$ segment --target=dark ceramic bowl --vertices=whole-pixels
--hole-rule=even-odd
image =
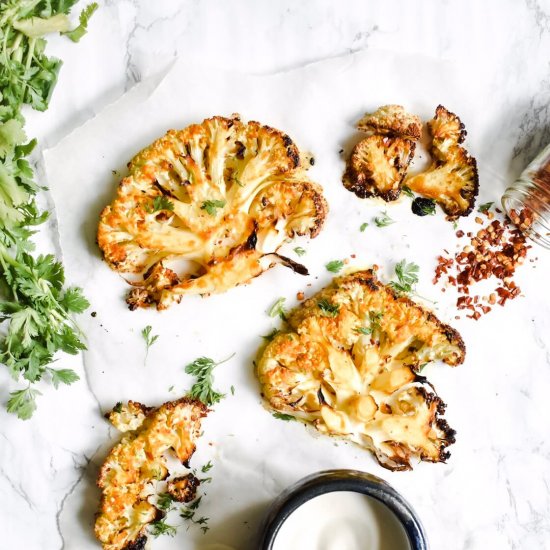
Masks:
[[[352,491],[365,494],[379,501],[391,510],[403,527],[407,535],[411,550],[428,550],[428,543],[424,530],[418,517],[410,505],[393,487],[383,480],[373,475],[364,472],[353,470],[328,470],[311,475],[299,481],[279,495],[270,508],[263,524],[258,549],[263,550],[272,550],[278,533],[285,520],[300,506],[310,499],[323,494],[336,491]]]

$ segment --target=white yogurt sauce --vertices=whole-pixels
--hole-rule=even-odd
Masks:
[[[276,538],[273,550],[410,550],[410,546],[404,529],[391,510],[374,498],[356,492],[338,491],[321,495],[310,500],[295,510],[283,524]]]

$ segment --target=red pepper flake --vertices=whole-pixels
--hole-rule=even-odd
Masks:
[[[438,257],[433,280],[434,284],[439,282],[456,288],[458,295],[456,305],[457,309],[470,311],[467,317],[476,320],[491,311],[496,304],[502,305],[521,294],[521,290],[513,280],[517,267],[524,263],[527,252],[532,246],[527,245],[521,230],[528,228],[533,221],[533,217],[526,210],[519,212],[511,212],[511,218],[516,227],[507,219],[494,219],[494,216],[486,216],[485,222],[479,217],[475,217],[475,222],[484,226],[475,233],[469,231],[466,235],[470,241],[459,247],[459,251],[452,255],[445,249],[445,254]],[[487,297],[475,294],[473,287],[478,281],[497,279],[497,284]],[[460,239],[464,238],[464,231],[458,230],[455,235]],[[440,288],[445,293],[446,287]]]

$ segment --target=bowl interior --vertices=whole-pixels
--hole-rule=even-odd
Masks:
[[[259,550],[273,550],[276,537],[283,524],[296,509],[306,502],[318,496],[335,491],[348,491],[362,493],[384,504],[395,516],[404,529],[410,545],[411,550],[428,550],[428,544],[426,535],[418,517],[408,502],[385,481],[371,474],[354,470],[328,470],[311,475],[299,481],[279,495],[270,508],[264,522],[259,546]]]

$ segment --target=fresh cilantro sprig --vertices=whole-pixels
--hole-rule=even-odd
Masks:
[[[159,335],[152,335],[151,333],[152,329],[152,325],[148,325],[142,329],[141,334],[146,346],[146,351],[144,359],[144,365],[146,365],[150,347],[155,344],[159,337]]]
[[[337,317],[340,307],[339,305],[331,303],[327,299],[323,298],[318,301],[317,304],[321,311],[324,316],[329,317]]]
[[[336,273],[340,272],[344,266],[344,262],[341,260],[333,260],[324,265],[328,272]]]
[[[380,216],[374,218],[374,222],[376,226],[380,228],[388,226],[394,223],[395,223],[395,221],[389,217],[387,213],[383,212]]]
[[[226,395],[213,389],[213,371],[215,367],[230,360],[236,354],[232,354],[231,356],[219,362],[215,362],[212,358],[200,357],[185,367],[185,372],[195,376],[197,380],[193,385],[189,393],[191,397],[199,400],[207,405],[212,405],[222,400]]]
[[[270,317],[275,317],[279,316],[284,322],[286,319],[286,312],[284,306],[284,302],[285,304],[287,298],[281,297],[269,308],[267,312]]]
[[[482,213],[487,213],[493,205],[495,203],[492,201],[490,202],[489,202],[482,204],[478,207],[478,211]]]
[[[166,196],[162,195],[158,195],[149,203],[145,205],[145,209],[148,213],[152,213],[163,210],[172,211],[174,210],[174,206],[173,202],[169,200]]]
[[[389,283],[390,286],[396,291],[401,294],[409,294],[414,292],[414,286],[418,283],[419,277],[418,279],[419,266],[412,262],[409,263],[404,259],[396,264],[395,269],[395,275],[397,280]]]
[[[200,208],[205,211],[212,216],[216,215],[218,209],[223,208],[227,202],[223,200],[207,200],[202,203]]]

